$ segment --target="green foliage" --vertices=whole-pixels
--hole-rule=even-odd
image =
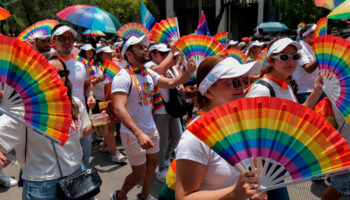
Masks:
[[[311,23],[316,23],[320,18],[325,17],[329,14],[330,11],[324,8],[316,7],[314,1],[315,0],[280,0],[275,4],[277,4],[276,9],[277,16],[277,20],[284,23],[291,29],[296,29],[296,26],[301,22],[305,22],[306,24]]]
[[[112,15],[116,16],[119,21],[123,24],[131,22],[141,22],[140,17],[140,11],[139,4],[138,0],[1,0],[0,6],[10,11],[11,15],[12,16],[8,19],[8,23],[10,31],[8,32],[18,34],[26,28],[38,21],[46,19],[55,19],[64,22],[56,16],[56,13],[65,8],[71,5],[81,4],[86,5],[96,6],[111,13]],[[141,0],[155,17],[158,18],[160,14],[156,5],[152,0]],[[6,21],[0,21],[0,33],[6,33]],[[85,28],[77,28],[80,30],[85,30]]]

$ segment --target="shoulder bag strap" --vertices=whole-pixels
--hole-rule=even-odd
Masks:
[[[270,92],[270,96],[272,97],[276,97],[275,91],[274,90],[271,85],[267,82],[263,80],[260,80],[255,84],[259,84],[264,86],[268,88]]]
[[[56,159],[59,169],[59,171],[62,178],[63,176],[62,169],[61,168],[57,154],[55,146],[53,141],[51,141],[52,145],[55,155]]]

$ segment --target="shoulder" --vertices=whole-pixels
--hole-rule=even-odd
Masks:
[[[270,92],[269,88],[257,82],[247,91],[246,97],[255,97],[266,96],[270,96]],[[265,82],[269,83],[268,81]],[[264,79],[263,79],[264,81],[266,80]]]

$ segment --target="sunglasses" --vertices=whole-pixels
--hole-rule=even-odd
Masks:
[[[281,54],[273,56],[272,57],[272,58],[276,58],[283,62],[285,62],[290,59],[293,59],[291,60],[296,61],[300,59],[301,58],[300,54],[296,53],[291,55],[285,54]]]
[[[162,52],[158,51],[155,53],[157,53],[163,57],[167,56],[169,52]]]
[[[59,70],[58,73],[59,76],[62,77],[68,77],[70,73],[70,71],[68,70]]]
[[[77,39],[73,36],[69,36],[60,35],[56,36],[56,37],[59,42],[65,42],[67,40],[70,42],[75,42],[76,40]]]
[[[245,86],[250,84],[250,81],[249,76],[243,76],[245,77],[241,77],[229,79],[230,85],[234,86],[232,87],[234,88],[238,88],[242,86]]]

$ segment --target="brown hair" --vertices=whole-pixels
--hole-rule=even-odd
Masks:
[[[213,68],[220,62],[226,58],[226,56],[220,55],[216,55],[207,58],[202,61],[197,70],[196,78],[198,86],[200,85],[200,84]],[[197,90],[195,90],[195,95],[193,99],[195,106],[199,108],[203,108],[205,106],[209,103],[209,99],[204,96]]]

